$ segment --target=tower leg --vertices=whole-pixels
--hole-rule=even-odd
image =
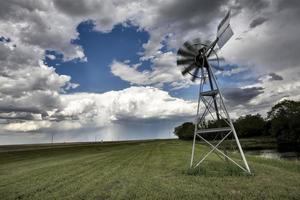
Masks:
[[[198,122],[199,116],[200,104],[201,98],[202,86],[204,82],[204,72],[202,68],[201,70],[202,78],[201,78],[199,86],[199,93],[198,98],[197,111],[195,120],[194,124],[195,122],[194,133],[193,142],[191,158],[190,164],[190,168],[192,168],[194,160],[194,155],[196,139],[197,135],[198,127]]]
[[[194,135],[193,139],[192,154],[191,155],[190,168],[192,168],[194,159],[194,155],[195,145],[196,139],[197,127],[197,123],[195,123]]]

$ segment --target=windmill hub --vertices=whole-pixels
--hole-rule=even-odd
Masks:
[[[205,48],[206,47],[204,47],[200,49],[198,54],[195,58],[195,63],[197,66],[198,67],[204,67],[204,58],[205,54],[204,56]]]

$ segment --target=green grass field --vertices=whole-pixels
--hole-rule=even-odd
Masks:
[[[212,199],[300,199],[300,165],[298,161],[291,161],[269,160],[255,157],[247,156],[251,168],[255,175],[250,176],[238,173],[226,173],[222,171],[224,164],[214,154],[205,164],[205,170],[201,171],[195,175],[188,174],[188,168],[191,150],[191,142],[172,140],[163,140],[161,141],[122,143],[116,144],[112,143],[80,145],[42,149],[4,152],[0,153],[0,199],[108,199]],[[210,173],[210,171],[217,172],[219,168],[221,173]]]

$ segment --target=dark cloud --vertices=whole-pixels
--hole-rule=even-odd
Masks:
[[[0,18],[5,18],[7,19],[11,17],[12,16],[16,17],[20,17],[20,11],[24,12],[32,12],[37,10],[42,11],[46,11],[49,7],[49,3],[51,3],[47,1],[43,1],[25,0],[21,1],[15,0],[11,0],[13,1],[1,1],[0,12]]]
[[[91,1],[82,1],[64,0],[54,0],[54,4],[56,8],[57,8],[61,11],[64,12],[69,15],[76,16],[83,16],[91,13],[92,11],[97,9],[100,10],[101,8],[100,4],[95,1],[92,6],[91,3]]]
[[[59,111],[55,113],[49,118],[51,121],[57,121],[57,122],[61,121],[70,120],[79,120],[79,116],[78,115],[74,115],[66,116],[60,113],[59,112]]]
[[[270,3],[268,2],[270,1],[264,0],[243,0],[241,1],[244,6],[254,11],[259,11],[264,9],[268,7]]]
[[[245,31],[242,35],[243,39],[243,47],[237,52],[235,56],[242,60],[251,60],[258,70],[259,66],[263,66],[264,72],[274,72],[283,70],[282,65],[286,69],[299,68],[300,57],[297,55],[300,49],[299,37],[300,31],[298,11],[300,14],[300,1],[277,1],[272,1],[272,6],[267,7],[266,11],[259,12],[243,10],[250,16],[248,17],[252,20],[246,19],[243,23],[251,24],[250,28],[251,34]],[[257,26],[263,22],[263,29],[255,29],[251,28]],[[253,22],[251,16],[255,16]],[[268,19],[266,22],[264,18]],[[286,49],[283,52],[282,49]]]
[[[244,105],[248,103],[249,103],[249,101],[256,97],[260,94],[264,92],[262,87],[252,87],[248,88],[230,88],[224,89],[224,97],[228,100],[230,105]]]
[[[6,43],[11,42],[11,39],[3,36],[0,36],[0,42],[5,42]]]
[[[268,74],[270,77],[270,79],[268,80],[273,81],[278,81],[283,80],[283,77],[275,73],[270,73]]]
[[[36,120],[36,118],[34,117],[35,116],[29,113],[17,113],[19,114],[11,113],[13,114],[6,115],[0,114],[0,119],[5,119],[7,123],[8,122],[14,121],[19,120],[17,121],[22,120],[22,121],[25,120]]]
[[[197,28],[201,27],[205,27],[213,20],[226,14],[221,11],[221,7],[227,4],[228,0],[204,0],[200,1],[196,0],[188,0],[186,1],[175,1],[162,4],[158,12],[159,12],[158,19],[163,23],[169,23],[167,22],[177,23],[181,27],[185,29],[191,29],[197,27]]]
[[[39,114],[41,118],[44,118],[48,116],[47,112],[44,110],[40,109],[36,107],[18,107],[11,105],[9,106],[0,106],[0,118],[3,119],[13,119],[28,120],[32,120],[36,119],[36,114]]]
[[[251,28],[254,28],[261,25],[268,20],[267,18],[263,17],[259,17],[255,19],[250,23],[249,27]]]
[[[8,106],[6,107],[0,107],[0,112],[6,112],[4,113],[13,112],[23,112],[38,113],[42,113],[42,111],[36,108],[24,107],[18,107]]]
[[[300,1],[298,0],[288,0],[290,1],[283,0],[279,0],[279,3],[278,1],[277,7],[278,11],[280,11],[286,9],[297,10],[297,11],[300,15]]]
[[[270,3],[266,0],[236,0],[232,7],[234,9],[238,11],[241,11],[243,9],[249,9],[253,11],[259,12],[268,7]]]

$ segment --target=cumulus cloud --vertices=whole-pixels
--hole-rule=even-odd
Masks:
[[[191,115],[192,111],[195,107],[195,103],[172,97],[165,91],[152,87],[131,87],[123,90],[107,92],[102,94],[88,93],[80,93],[69,95],[63,95],[63,110],[57,112],[63,116],[80,116],[85,115],[84,118],[90,117],[93,118],[101,118],[98,123],[108,122],[126,119],[149,119],[153,118],[160,119],[183,116],[183,117]]]
[[[55,72],[53,68],[41,64],[40,66],[30,66],[24,65],[23,68],[18,68],[17,70],[3,69],[3,73],[7,76],[0,76],[0,81],[1,85],[0,90],[1,99],[0,104],[1,115],[3,119],[3,113],[8,113],[9,116],[8,119],[14,118],[16,119],[19,117],[24,120],[25,116],[29,119],[34,119],[37,117],[36,114],[39,114],[41,119],[48,116],[47,111],[58,108],[60,104],[60,100],[59,93],[63,88],[64,86],[68,86],[70,80],[70,76],[59,75]]]
[[[8,131],[21,132],[36,131],[42,128],[50,127],[51,125],[51,123],[47,121],[25,121],[23,122],[17,122],[6,124],[2,127],[3,130]]]
[[[20,130],[24,127],[24,131],[35,131],[40,129],[63,130],[87,126],[98,127],[104,127],[116,122],[126,120],[131,121],[161,119],[170,119],[187,118],[192,116],[196,107],[196,103],[177,98],[172,97],[165,91],[152,87],[131,87],[123,90],[107,92],[102,94],[92,93],[78,93],[61,95],[61,108],[52,112],[49,111],[49,116],[43,120],[39,120],[26,122],[13,122],[2,127],[5,130],[15,131]]]
[[[176,64],[176,55],[172,52],[167,52],[165,53],[159,52],[155,57],[150,60],[152,64],[150,70],[144,70],[140,71],[137,65],[131,65],[124,62],[113,61],[111,65],[111,71],[114,75],[119,77],[123,80],[130,82],[131,84],[140,85],[154,85],[161,88],[164,84],[168,83],[172,85],[174,89],[178,89],[184,87],[186,87],[192,83],[190,80],[182,76],[180,69]]]
[[[71,77],[57,74],[53,67],[45,65],[42,61],[44,58],[46,50],[52,50],[60,52],[64,55],[64,60],[79,59],[84,59],[84,54],[81,47],[71,43],[71,39],[75,39],[78,34],[75,28],[79,22],[72,19],[56,11],[51,2],[33,1],[30,0],[26,1],[18,1],[2,2],[0,12],[0,36],[7,39],[1,39],[0,46],[0,107],[1,109],[0,118],[5,119],[14,125],[7,125],[7,128],[16,130],[22,128],[23,125],[25,130],[31,130],[38,129],[37,121],[48,117],[48,112],[59,108],[60,104],[60,93],[77,86],[70,82]],[[34,121],[21,124],[16,124],[15,120],[32,120]]]

